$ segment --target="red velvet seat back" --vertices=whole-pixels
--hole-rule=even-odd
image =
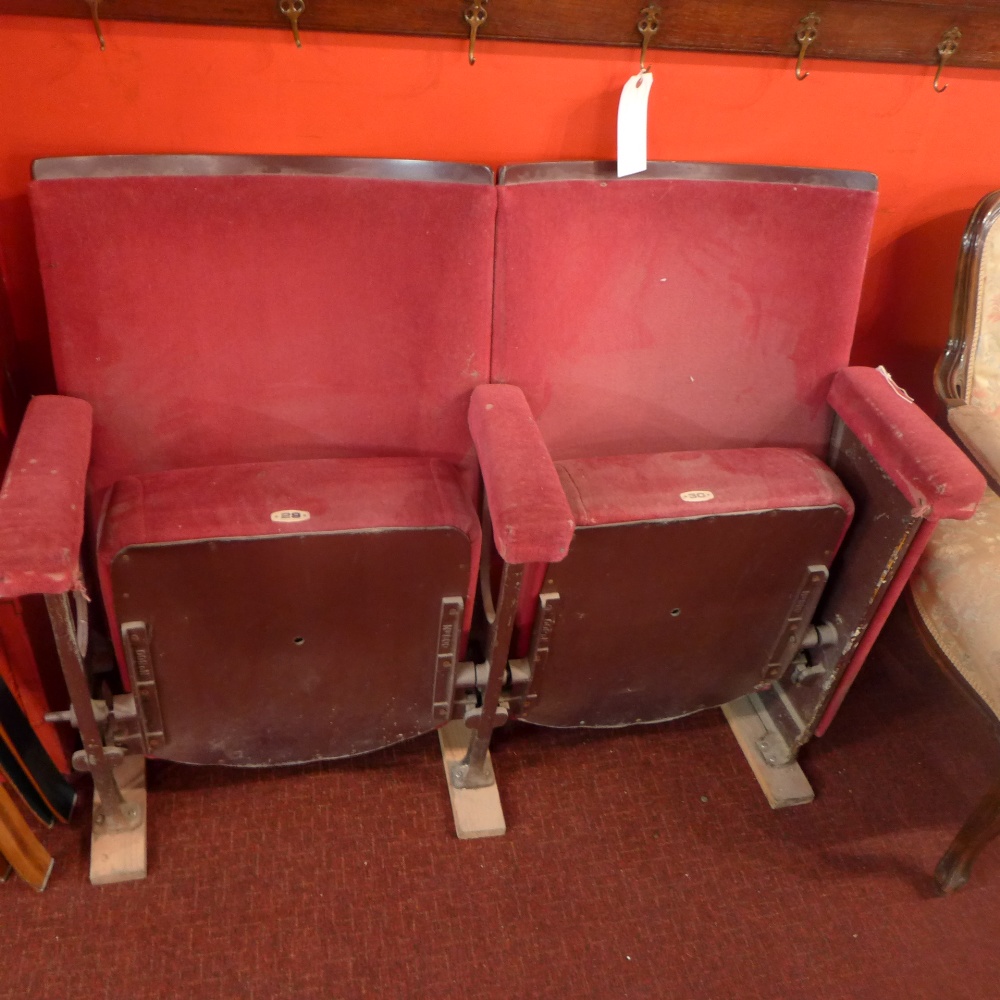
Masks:
[[[609,164],[578,163],[509,167],[502,173],[499,200],[492,379],[522,387],[555,459],[611,454],[795,445],[825,457],[832,418],[825,400],[833,373],[848,364],[876,197],[874,176],[854,172],[691,164],[652,164],[645,175],[618,180]]]
[[[123,476],[186,467],[306,458],[425,455],[460,461],[472,454],[465,416],[471,389],[488,378],[496,190],[486,167],[261,157],[108,157],[82,161],[39,161],[31,194],[59,391],[88,400],[95,409],[95,436],[90,485],[99,492]]]

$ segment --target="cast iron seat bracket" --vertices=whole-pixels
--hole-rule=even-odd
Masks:
[[[501,695],[514,670],[509,664],[510,646],[526,564],[558,562],[566,556],[574,528],[572,515],[554,465],[521,389],[506,385],[482,385],[473,390],[469,412],[469,426],[476,447],[484,485],[484,536],[491,524],[493,541],[503,565],[496,602],[490,590],[488,568],[481,573],[481,589],[489,626],[485,661],[481,668],[486,682],[478,688],[477,705],[466,707],[465,723],[474,733],[465,758],[451,767],[451,781],[455,788],[485,787],[495,782],[486,757],[493,729],[507,721],[509,710]],[[489,560],[484,557],[481,565],[487,568]]]

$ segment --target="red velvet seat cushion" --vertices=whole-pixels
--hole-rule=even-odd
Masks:
[[[848,524],[854,508],[853,502],[835,474],[811,454],[799,449],[768,448],[614,456],[568,460],[555,463],[578,525],[597,525],[638,521],[674,519],[756,511],[838,505],[848,513]]]
[[[101,582],[109,612],[114,614],[109,571],[115,555],[127,546],[188,541],[344,531],[375,531],[411,528],[454,527],[469,536],[472,572],[468,595],[473,593],[481,533],[470,485],[456,467],[440,459],[410,458],[373,458],[369,459],[319,459],[184,469],[122,479],[110,491],[99,531],[98,547]],[[309,520],[275,521],[270,515],[280,511],[307,511]],[[473,601],[467,600],[467,618]]]

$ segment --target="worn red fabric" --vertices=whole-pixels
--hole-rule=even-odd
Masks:
[[[985,479],[973,463],[949,437],[916,405],[900,396],[883,374],[873,368],[851,367],[837,373],[830,391],[829,402],[838,415],[867,449],[921,516],[936,519],[950,518],[965,519],[972,515],[985,490]]]
[[[450,526],[458,528],[476,545],[481,534],[476,509],[457,469],[443,460],[420,458],[375,458],[300,460],[177,470],[120,480],[111,491],[100,529],[99,548],[102,558],[111,558],[126,546],[218,538],[242,538],[289,534]],[[305,512],[309,517],[276,522],[270,515],[283,511]]]
[[[743,512],[838,505],[846,512],[849,523],[855,504],[835,474],[814,456],[802,450],[769,448],[611,456],[560,461],[556,464],[577,525],[597,525],[656,520],[669,520]]]
[[[19,432],[0,494],[0,598],[12,598],[30,594],[55,594],[82,587],[79,560],[84,521],[85,480],[91,445],[92,414],[90,406],[82,400],[56,396],[37,396],[31,401]]]
[[[460,530],[469,537],[471,570],[466,605],[466,630],[471,613],[480,551],[481,529],[466,477],[455,466],[442,460],[418,458],[300,460],[177,470],[120,480],[110,491],[99,532],[98,566],[107,609],[114,607],[110,578],[111,563],[118,552],[131,545],[343,531],[378,531],[449,526]],[[270,514],[282,511],[308,512],[308,519],[273,521]]]
[[[469,423],[481,467],[497,551],[507,563],[559,562],[567,553],[574,526],[569,506],[552,462],[521,389],[513,386],[488,385],[474,389],[469,408]]]
[[[522,387],[553,458],[744,447],[794,446],[825,457],[832,420],[826,401],[832,375],[849,361],[876,193],[804,184],[682,179],[525,182],[499,187],[492,380]]]
[[[39,181],[32,186],[31,198],[58,382],[62,391],[93,403],[95,428],[90,484],[98,493],[124,477],[178,468],[305,458],[430,455],[458,462],[472,456],[466,413],[470,390],[488,380],[496,192],[490,185],[364,179],[359,177],[267,175],[263,176],[133,177]]]

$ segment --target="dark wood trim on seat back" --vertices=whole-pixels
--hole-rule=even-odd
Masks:
[[[239,176],[258,175],[358,177],[372,179],[430,181],[454,183],[493,184],[493,174],[489,167],[478,165],[427,160],[304,156],[221,154],[164,154],[112,155],[41,158],[32,163],[33,180],[61,180],[73,178],[170,176]]]
[[[639,183],[652,180],[736,181],[821,186],[866,191],[877,191],[877,177],[870,172],[819,168],[678,161],[652,161],[645,171],[619,178],[615,161],[554,161],[505,165],[499,172],[498,183],[507,186],[522,184],[578,180],[623,183]]]

